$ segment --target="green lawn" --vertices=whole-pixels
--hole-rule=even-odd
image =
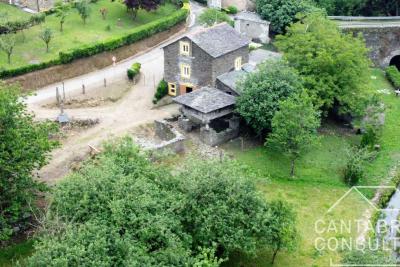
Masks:
[[[10,246],[0,250],[0,267],[11,267],[16,260],[18,260],[22,259],[31,255],[33,251],[33,245],[34,241],[33,240],[29,240],[24,242]]]
[[[46,16],[46,22],[23,31],[17,34],[17,43],[12,58],[12,63],[8,64],[5,52],[0,52],[0,68],[15,68],[24,65],[46,61],[57,58],[60,51],[64,51],[111,38],[123,36],[130,32],[136,27],[169,15],[175,11],[176,7],[170,4],[166,4],[160,7],[157,11],[151,12],[140,10],[135,21],[127,12],[126,7],[119,1],[101,0],[96,3],[91,5],[91,14],[85,26],[76,10],[72,9],[64,25],[64,32],[59,32],[59,19],[54,15]],[[50,51],[46,54],[45,44],[39,37],[40,32],[46,27],[52,28],[54,36],[50,43]],[[108,12],[106,20],[103,20],[99,11],[102,8],[106,8]],[[108,25],[111,30],[108,30]]]
[[[300,244],[298,250],[292,253],[284,252],[278,255],[275,266],[289,267],[306,266],[329,266],[330,257],[338,264],[340,254],[332,252],[319,253],[314,247],[315,238],[319,236],[314,229],[315,222],[320,218],[341,219],[347,221],[360,219],[362,213],[368,206],[360,196],[354,193],[350,194],[332,213],[326,215],[327,210],[349,189],[341,180],[341,174],[345,164],[345,154],[346,148],[359,142],[360,137],[351,135],[331,123],[325,125],[322,130],[320,145],[304,156],[297,164],[297,174],[295,179],[289,178],[289,161],[284,157],[261,146],[249,148],[241,152],[239,144],[234,142],[224,148],[239,161],[244,163],[258,171],[265,179],[257,185],[268,200],[283,199],[292,204],[298,215],[298,226],[300,234]],[[381,143],[382,149],[377,159],[367,167],[368,177],[361,183],[371,185],[378,185],[400,158],[400,98],[395,98],[392,88],[385,78],[382,70],[373,70],[372,75],[378,78],[372,81],[374,90],[388,89],[388,94],[382,94],[382,98],[386,106],[386,120]],[[230,261],[226,266],[235,266],[263,267],[270,266],[271,254],[267,251],[262,253],[255,259],[247,259],[238,255]],[[344,235],[331,233],[323,236],[345,237],[358,235],[356,233]]]
[[[31,16],[29,13],[25,12],[14,6],[0,2],[0,23],[7,20],[8,21],[14,21],[18,20],[25,19],[29,18]]]

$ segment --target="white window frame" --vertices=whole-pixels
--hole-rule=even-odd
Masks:
[[[237,57],[234,62],[234,67],[236,71],[241,70],[242,64],[242,57]]]
[[[189,79],[191,76],[191,69],[190,65],[186,64],[182,64],[180,65],[181,69],[181,77]]]
[[[180,41],[180,53],[181,55],[190,56],[190,43],[185,41]]]

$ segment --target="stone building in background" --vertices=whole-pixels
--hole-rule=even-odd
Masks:
[[[269,30],[270,22],[264,20],[257,14],[253,12],[246,11],[242,11],[235,16],[235,30],[241,34],[247,37],[256,42],[265,43],[269,43],[270,41],[269,34]]]

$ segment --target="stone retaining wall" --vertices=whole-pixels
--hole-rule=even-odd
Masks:
[[[78,76],[100,69],[110,66],[112,56],[116,56],[119,61],[128,58],[153,47],[166,40],[172,35],[177,33],[185,28],[185,22],[183,22],[166,31],[154,35],[150,37],[132,44],[117,49],[112,51],[105,52],[86,58],[76,60],[68,64],[59,65],[36,71],[19,76],[8,79],[5,81],[12,82],[19,82],[24,90],[33,90],[58,82]]]
[[[163,120],[157,120],[154,122],[155,126],[155,130],[156,134],[159,138],[163,140],[163,142],[148,149],[159,151],[166,151],[164,150],[172,151],[176,153],[179,153],[184,152],[184,145],[185,137],[170,124],[167,121]]]

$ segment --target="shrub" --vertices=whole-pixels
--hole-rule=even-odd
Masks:
[[[133,63],[130,69],[127,70],[127,75],[130,80],[132,80],[140,73],[141,65],[142,64],[135,62],[137,63]]]
[[[168,86],[167,82],[164,79],[159,82],[159,83],[156,90],[153,103],[154,103],[154,100],[156,104],[159,100],[160,100],[165,96],[168,94]]]
[[[395,88],[396,89],[400,89],[400,73],[397,68],[398,67],[392,66],[388,66],[390,67],[386,68],[386,75],[388,79],[392,84]]]
[[[354,148],[347,150],[347,163],[343,175],[344,181],[347,185],[352,186],[358,184],[360,180],[364,178],[365,174],[365,162],[373,157],[373,153],[369,152],[364,148],[358,148],[354,147]]]
[[[42,13],[41,13],[30,16],[28,19],[23,19],[15,21],[7,21],[4,23],[0,23],[0,34],[11,33],[28,28],[41,23],[45,21],[45,17],[46,15]]]
[[[235,6],[231,6],[233,5],[229,6],[225,9],[223,10],[228,14],[237,14],[238,12],[238,8]]]
[[[146,38],[155,34],[166,30],[185,20],[188,14],[188,9],[184,4],[184,7],[167,17],[156,20],[144,25],[134,28],[132,32],[124,36],[103,41],[92,44],[84,45],[76,49],[65,51],[61,51],[58,58],[36,64],[31,64],[11,69],[0,70],[0,78],[8,78],[24,74],[30,72],[43,69],[51,66],[69,63],[76,59],[78,59],[91,56],[102,52],[114,50],[117,48],[134,43],[138,41]]]
[[[201,4],[207,5],[207,0],[194,0],[197,2]]]
[[[233,25],[233,22],[231,18],[226,14],[225,13],[213,8],[209,8],[202,12],[199,17],[199,23],[203,25],[210,26],[223,22],[227,22],[228,24]]]

